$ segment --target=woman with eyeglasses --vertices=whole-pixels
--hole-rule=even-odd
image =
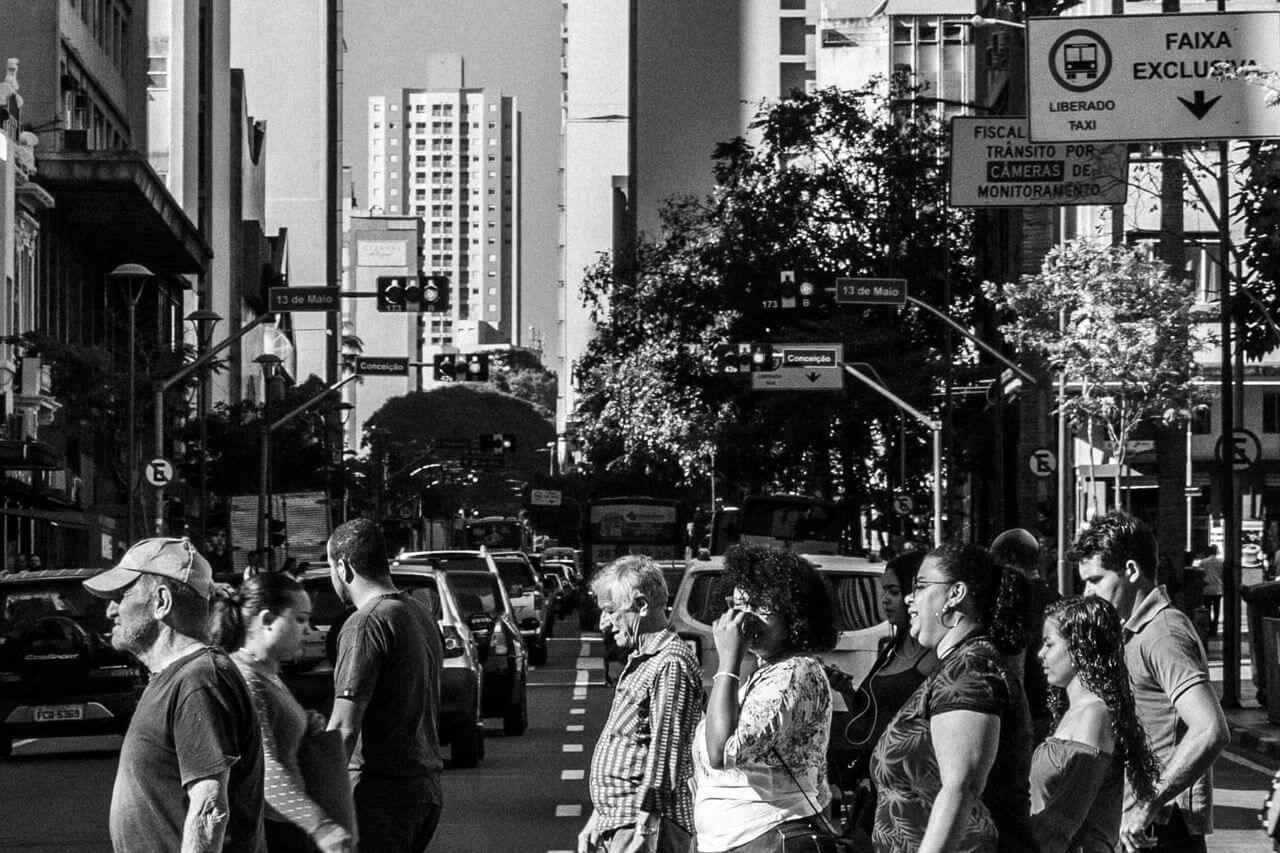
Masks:
[[[782,849],[782,839],[792,832],[822,832],[827,829],[821,814],[830,801],[825,764],[831,717],[830,687],[817,653],[834,647],[836,636],[832,589],[811,564],[794,554],[774,548],[738,545],[726,552],[723,586],[730,593],[728,610],[714,623],[714,639],[719,660],[704,719],[695,732],[693,747],[696,789],[694,813],[698,848],[702,853],[769,853]],[[745,653],[755,655],[759,665],[745,680],[741,674]]]
[[[1161,767],[1137,718],[1124,653],[1122,622],[1113,607],[1101,598],[1072,597],[1055,602],[1046,609],[1039,658],[1050,687],[1049,698],[1056,725],[1052,734],[1034,753],[1031,770],[1032,822],[1043,853],[1111,853],[1119,844],[1126,769],[1131,787],[1140,799],[1151,800]]]
[[[1021,683],[1008,667],[1006,657],[1025,646],[1026,579],[1017,572],[1000,568],[983,548],[970,544],[945,544],[926,556],[906,601],[912,637],[938,656],[938,668],[913,694],[885,730],[873,752],[872,775],[879,794],[872,840],[877,851],[936,853],[986,853],[990,851],[1033,853],[1039,849],[1030,825],[1029,775],[1032,737],[1029,711]]]

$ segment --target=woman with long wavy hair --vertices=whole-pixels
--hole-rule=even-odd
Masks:
[[[1053,603],[1046,609],[1040,660],[1050,685],[1049,698],[1055,721],[1054,733],[1034,752],[1031,771],[1032,821],[1042,853],[1108,853],[1118,848],[1125,773],[1138,796],[1150,800],[1161,767],[1136,716],[1128,671],[1125,664],[1122,628],[1118,614],[1107,601],[1097,598],[1070,597]]]

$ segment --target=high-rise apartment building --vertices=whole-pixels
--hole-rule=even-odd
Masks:
[[[367,206],[374,214],[418,216],[425,223],[420,266],[423,274],[447,276],[451,282],[448,311],[423,315],[423,343],[428,354],[445,348],[497,343],[519,344],[520,116],[515,98],[494,89],[465,87],[460,56],[433,63],[426,89],[409,88],[369,98],[367,120],[368,143]]]

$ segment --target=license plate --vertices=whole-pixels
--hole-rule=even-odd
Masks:
[[[52,722],[72,720],[82,720],[84,716],[84,705],[54,705],[52,706],[39,706],[34,708],[33,717],[35,722]]]

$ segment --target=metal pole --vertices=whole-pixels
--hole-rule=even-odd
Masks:
[[[1219,251],[1222,280],[1220,300],[1221,375],[1220,380],[1222,435],[1226,449],[1220,462],[1221,500],[1223,523],[1223,594],[1224,599],[1223,654],[1223,684],[1222,705],[1227,708],[1239,706],[1240,670],[1239,646],[1241,626],[1240,621],[1239,513],[1234,464],[1235,394],[1232,364],[1234,296],[1232,284],[1228,170],[1229,162],[1228,142],[1220,142],[1219,147],[1218,198]]]
[[[1057,437],[1057,495],[1056,522],[1057,530],[1056,553],[1059,593],[1065,596],[1070,594],[1074,585],[1074,580],[1068,566],[1066,558],[1067,541],[1071,532],[1068,517],[1067,487],[1068,483],[1068,452],[1067,419],[1064,413],[1064,407],[1066,392],[1066,379],[1065,372],[1059,372],[1057,379],[1058,410],[1056,427]],[[1064,322],[1063,312],[1060,312],[1060,322]]]
[[[267,520],[270,440],[270,431],[264,422],[260,437],[260,456],[259,479],[257,544],[259,552],[265,552],[267,541]]]
[[[130,545],[135,541],[136,495],[136,480],[138,465],[137,457],[136,414],[136,319],[137,303],[130,292],[129,359],[128,422],[127,430],[129,475],[127,479],[128,483],[128,511],[127,518]]]
[[[934,481],[933,508],[934,512],[933,527],[935,547],[941,545],[943,540],[942,519],[943,490],[942,481],[942,434],[941,425],[937,424],[932,429],[933,457],[933,477]]]

